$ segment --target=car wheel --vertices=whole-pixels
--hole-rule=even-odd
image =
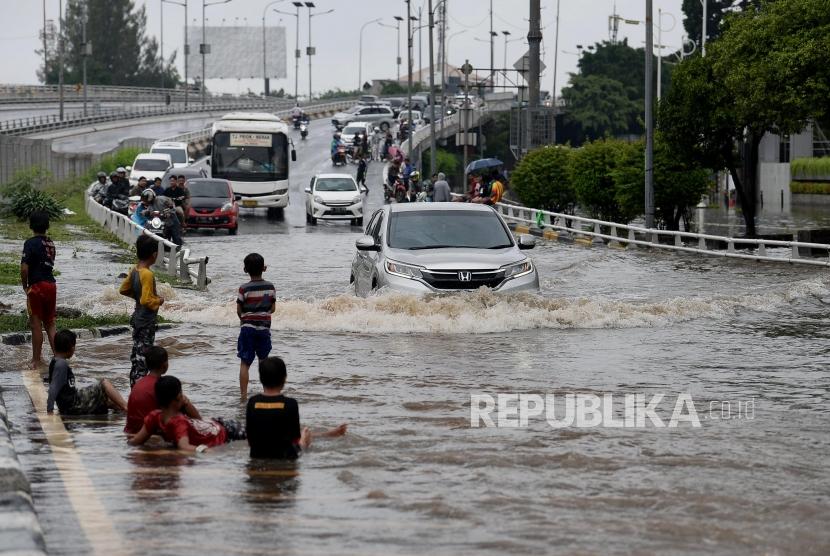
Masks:
[[[314,216],[309,216],[309,223],[312,225],[316,225],[317,223],[317,218],[313,217]]]
[[[237,235],[238,229],[238,223],[237,225],[232,228],[228,229],[229,235]]]
[[[305,217],[306,223],[310,223],[310,215],[307,211],[305,214]]]
[[[385,132],[389,130],[390,126],[391,125],[387,122],[382,122],[380,125],[381,130]]]
[[[271,219],[282,219],[284,216],[284,208],[272,207],[267,209],[267,217]]]

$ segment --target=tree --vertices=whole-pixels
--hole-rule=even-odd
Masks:
[[[671,230],[678,230],[682,218],[690,219],[691,214],[690,208],[699,202],[707,187],[709,172],[701,167],[689,162],[673,150],[672,145],[657,133],[654,144],[654,183],[655,217],[660,227]],[[636,148],[621,150],[617,166],[612,173],[615,183],[617,203],[623,208],[623,212],[629,214],[642,213],[644,205],[644,142],[635,143]]]
[[[62,34],[64,45],[64,74],[66,83],[77,83],[82,81],[82,26],[85,4],[87,13],[86,36],[92,47],[92,54],[87,60],[87,80],[89,84],[143,86],[160,86],[163,68],[159,58],[159,45],[155,38],[147,38],[145,7],[136,8],[133,0],[69,0],[66,9]],[[164,76],[165,86],[176,86],[180,83],[179,75],[174,65],[176,54],[175,50],[165,61]],[[58,60],[55,53],[50,53],[47,67],[39,72],[46,83],[58,83]]]
[[[631,99],[623,84],[611,78],[595,75],[586,76],[574,75],[571,79],[571,86],[562,90],[567,109],[565,116],[566,121],[579,124],[583,134],[592,141],[607,135],[619,135],[628,133],[637,128],[639,115],[643,109],[641,105]]]
[[[689,162],[716,169],[726,168],[734,180],[746,227],[746,236],[756,236],[755,220],[758,186],[758,147],[765,132],[783,134],[800,132],[811,118],[822,118],[828,114],[827,99],[830,95],[830,67],[826,60],[830,47],[830,13],[824,0],[779,0],[773,3],[763,3],[759,9],[730,14],[725,20],[722,36],[709,47],[705,59],[697,56],[685,60],[675,71],[673,86],[661,105],[659,113],[659,128],[673,145]]]
[[[570,157],[572,150],[565,146],[547,146],[532,151],[523,157],[511,175],[511,186],[524,204],[528,206],[561,213],[572,213],[576,200],[576,196],[570,177]]]
[[[761,4],[756,0],[707,0],[707,43],[719,37],[722,31],[722,23],[728,13],[745,10],[753,4]],[[690,39],[696,41],[699,48],[702,35],[702,7],[701,0],[683,0],[682,9],[684,15],[683,22],[684,28]]]
[[[607,221],[626,223],[642,212],[642,205],[636,208],[629,205],[623,206],[618,202],[615,178],[615,172],[620,164],[636,156],[636,152],[642,152],[638,145],[615,139],[603,139],[587,143],[572,152],[570,158],[570,176],[580,207],[596,218]]]

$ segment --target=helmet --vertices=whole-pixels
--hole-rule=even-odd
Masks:
[[[339,131],[334,134],[334,137],[338,139],[341,137],[341,133]]]
[[[413,171],[410,175],[410,180],[415,181],[419,181],[420,179],[420,173],[417,171]]]
[[[116,177],[118,176],[118,172],[114,170],[110,173],[110,177]]]
[[[155,192],[151,189],[150,190],[149,188],[144,190],[141,194],[141,200],[144,201],[150,202],[154,201],[154,200],[156,196]]]
[[[123,167],[118,167],[116,170],[117,173],[126,173],[126,169]]]
[[[376,132],[380,131],[380,128],[376,126],[373,129],[374,132]]]
[[[107,176],[105,172],[101,171],[100,170],[97,174],[98,179],[99,178],[103,177],[106,178]]]

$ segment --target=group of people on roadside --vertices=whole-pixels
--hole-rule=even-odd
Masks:
[[[131,445],[142,445],[156,435],[180,450],[197,454],[235,440],[247,440],[252,458],[295,459],[311,445],[312,438],[342,436],[347,430],[346,424],[314,434],[306,427],[301,427],[297,400],[282,394],[288,372],[282,358],[271,356],[270,325],[276,302],[276,291],[273,284],[263,279],[262,274],[267,268],[261,255],[251,252],[242,263],[250,279],[238,289],[237,311],[240,321],[240,332],[237,342],[237,355],[240,360],[239,382],[241,398],[246,401],[246,423],[221,417],[205,418],[185,394],[180,379],[166,374],[170,365],[168,351],[155,344],[158,311],[165,301],[157,291],[152,267],[158,256],[156,243],[149,236],[141,235],[136,242],[137,263],[126,276],[119,290],[121,294],[134,299],[135,306],[131,319],[132,336],[131,365],[129,376],[131,390],[127,401],[108,379],[102,379],[85,387],[77,387],[75,375],[69,363],[77,348],[77,335],[69,329],[54,331],[54,317],[40,311],[49,295],[54,308],[54,289],[36,287],[41,272],[47,279],[54,260],[54,246],[46,235],[48,216],[44,227],[43,216],[38,215],[31,223],[35,236],[25,244],[21,272],[30,301],[39,302],[37,322],[47,328],[54,356],[49,365],[47,410],[50,414],[57,408],[62,415],[84,415],[105,413],[112,409],[127,413],[125,432]],[[248,374],[254,359],[259,359],[258,372],[263,391],[248,399]]]

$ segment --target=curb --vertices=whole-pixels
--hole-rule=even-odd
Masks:
[[[131,332],[131,327],[127,325],[121,325],[119,326],[102,327],[87,329],[72,329],[79,339],[91,339],[100,338],[124,334]],[[13,332],[0,335],[0,343],[6,345],[17,346],[30,343],[31,339],[31,333],[27,332]],[[173,325],[169,323],[165,323],[157,325],[157,330],[164,330],[173,328]]]
[[[20,465],[11,437],[9,424],[2,393],[0,391],[0,554],[19,555],[46,555],[46,546],[41,526],[34,508],[30,484]]]

